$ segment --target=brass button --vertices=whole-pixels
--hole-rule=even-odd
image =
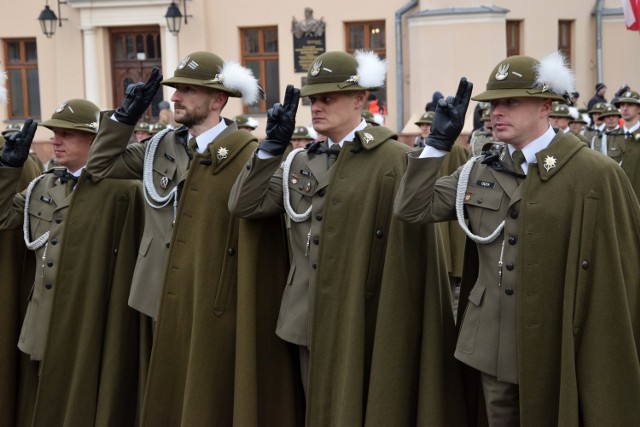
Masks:
[[[509,296],[513,295],[514,292],[512,288],[506,288],[505,290],[505,294]]]

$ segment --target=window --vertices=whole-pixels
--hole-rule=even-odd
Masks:
[[[12,39],[4,41],[5,59],[4,57],[5,70],[8,76],[7,84],[8,94],[8,118],[12,120],[24,119],[29,117],[37,120],[41,119],[37,51],[35,38],[30,39]]]
[[[258,27],[240,29],[242,64],[253,71],[254,76],[258,79],[261,86],[265,92],[265,99],[261,99],[254,103],[245,107],[245,112],[251,114],[265,113],[270,106],[279,101],[280,92],[279,81],[279,67],[278,44],[277,27]]]
[[[508,20],[506,23],[506,34],[507,52],[507,56],[520,55],[520,39],[521,25],[522,21]]]
[[[370,50],[376,52],[381,59],[386,58],[386,33],[384,21],[372,21],[368,22],[351,22],[345,23],[346,51],[352,54],[357,50]],[[382,88],[369,96],[370,106],[369,110],[375,113],[379,108],[381,113],[385,116],[387,108],[387,100],[386,89]],[[377,101],[377,106],[371,105]]]
[[[572,33],[573,21],[565,20],[559,20],[558,23],[558,49],[566,58],[568,63],[571,64],[572,62]]]

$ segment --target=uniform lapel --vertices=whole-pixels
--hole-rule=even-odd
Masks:
[[[54,186],[47,190],[46,194],[50,197],[55,204],[57,208],[67,207],[70,203],[73,193],[70,193],[67,197],[66,190],[66,184],[61,183],[59,179],[56,178]]]
[[[327,186],[330,182],[332,173],[330,172],[334,169],[328,169],[327,158],[327,154],[323,153],[324,154],[316,154],[311,158],[307,161],[307,165],[316,179],[318,184],[317,183],[316,192],[323,188]],[[323,144],[323,148],[327,149],[326,148],[327,140]]]

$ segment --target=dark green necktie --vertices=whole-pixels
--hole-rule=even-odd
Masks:
[[[519,174],[524,175],[526,175],[522,167],[522,164],[526,161],[524,155],[521,150],[516,150],[512,153],[512,157],[514,165],[514,171]]]
[[[197,154],[198,145],[195,137],[191,137],[188,142],[188,150],[191,157],[192,157],[196,154]]]
[[[341,148],[339,144],[333,144],[330,148],[328,154],[328,167],[330,168],[334,163],[340,154]]]

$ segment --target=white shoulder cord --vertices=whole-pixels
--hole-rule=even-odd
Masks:
[[[174,222],[175,220],[177,205],[177,186],[171,189],[169,193],[165,196],[160,196],[155,187],[153,180],[153,162],[158,145],[160,141],[168,132],[172,130],[167,128],[153,136],[147,145],[145,152],[143,167],[143,175],[144,193],[145,199],[150,207],[157,209],[167,206],[173,199],[174,213]]]
[[[291,151],[283,163],[283,177],[282,181],[283,189],[283,202],[285,210],[290,219],[296,222],[304,222],[311,216],[312,206],[309,206],[308,210],[302,214],[296,213],[293,209],[290,202],[288,180],[291,165],[296,155],[306,149],[303,148],[299,148]]]
[[[30,241],[29,230],[30,232],[30,223],[29,208],[32,191],[37,183],[47,175],[43,174],[32,180],[27,188],[25,195],[24,217],[23,226],[24,241],[28,249],[35,251],[45,245],[48,240],[50,233],[50,229],[33,241]]]
[[[458,222],[461,227],[470,239],[478,243],[485,244],[493,242],[501,233],[506,222],[503,220],[494,231],[489,236],[483,237],[478,236],[472,233],[467,226],[464,219],[464,200],[467,189],[469,176],[474,164],[484,156],[474,156],[464,165],[460,173],[458,181],[455,205]]]

